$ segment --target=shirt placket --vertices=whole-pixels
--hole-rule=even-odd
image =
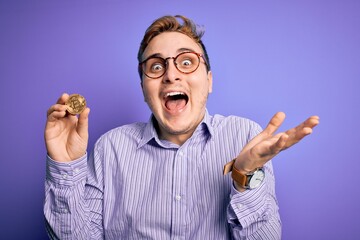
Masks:
[[[173,185],[172,198],[173,196],[172,221],[172,230],[171,239],[186,239],[186,227],[185,223],[186,205],[186,201],[187,197],[186,195],[187,173],[187,168],[186,149],[182,147],[177,150],[174,158]]]

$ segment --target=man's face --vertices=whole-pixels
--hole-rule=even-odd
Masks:
[[[206,104],[208,95],[212,90],[212,76],[211,71],[207,72],[204,60],[200,57],[200,64],[198,68],[195,72],[188,74],[182,73],[177,70],[172,59],[168,60],[167,70],[163,76],[156,79],[152,79],[143,74],[142,88],[145,100],[153,113],[159,125],[159,137],[180,145],[182,144],[191,136],[195,129],[204,117]],[[152,39],[145,50],[142,59],[146,59],[155,54],[163,58],[174,57],[182,52],[191,51],[202,54],[203,52],[198,44],[189,37],[184,34],[176,32],[166,32],[160,34]]]

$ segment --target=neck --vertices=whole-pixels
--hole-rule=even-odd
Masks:
[[[171,134],[165,133],[159,134],[159,137],[160,139],[169,141],[180,146],[184,144],[192,135],[194,131],[195,130],[193,130],[186,133],[178,134]]]
[[[194,132],[201,122],[201,121],[194,127],[184,131],[180,132],[172,132],[171,130],[163,128],[164,127],[159,126],[159,125],[155,117],[153,117],[153,123],[159,137],[159,139],[164,140],[171,142],[180,146],[182,145],[192,136]]]

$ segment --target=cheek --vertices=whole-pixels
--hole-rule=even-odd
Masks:
[[[212,76],[208,74],[205,68],[200,72],[198,76],[191,80],[193,90],[194,89],[196,89],[195,92],[198,91],[202,98],[204,97],[208,98],[207,97],[212,91]]]
[[[144,85],[142,88],[144,99],[144,100],[147,104],[152,106],[153,105],[155,104],[157,97],[157,95],[155,89],[148,85]]]
[[[142,87],[142,91],[145,103],[146,101],[147,103],[147,97],[148,99],[147,95],[147,91],[145,87],[143,85]]]
[[[209,92],[209,90],[208,85],[200,85],[196,87],[198,88],[192,90],[193,96],[195,103],[196,103],[202,106],[206,104],[208,98]]]
[[[151,86],[148,84],[144,84],[143,83],[142,88],[143,95],[145,99],[149,98],[149,97],[153,91],[151,91]]]

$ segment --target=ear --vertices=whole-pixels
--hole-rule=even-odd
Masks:
[[[208,93],[212,93],[212,72],[210,71],[208,71],[207,76],[209,82],[209,86]]]

